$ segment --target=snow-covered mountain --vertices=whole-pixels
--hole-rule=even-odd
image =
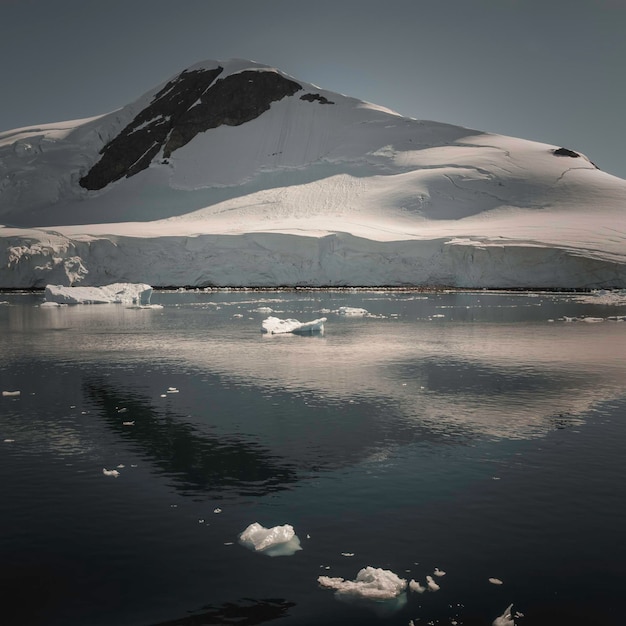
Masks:
[[[0,287],[41,287],[47,284],[99,285],[114,282],[139,282],[156,286],[401,285],[443,285],[465,287],[626,287],[626,181],[599,171],[584,155],[566,148],[501,136],[441,123],[405,118],[388,109],[324,90],[252,61],[205,61],[186,70],[116,112],[88,119],[0,132],[0,224]]]

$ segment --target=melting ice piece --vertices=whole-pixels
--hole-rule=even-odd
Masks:
[[[21,391],[17,390],[19,391],[2,391],[2,396],[5,397],[17,397],[21,395]]]
[[[150,285],[145,284],[121,283],[116,283],[98,287],[67,287],[59,285],[47,285],[45,289],[45,301],[65,304],[85,304],[118,303],[142,305],[149,304],[153,289]]]
[[[426,591],[426,587],[421,585],[421,584],[413,579],[411,579],[408,584],[410,590],[414,592],[422,594]]]
[[[434,580],[431,576],[426,576],[428,590],[433,592],[436,591],[440,590],[440,587]]]
[[[370,313],[365,309],[363,308],[344,306],[337,308],[337,314],[345,316],[356,317],[363,317],[368,315]]]
[[[261,552],[271,557],[280,556],[289,556],[302,549],[300,541],[291,525],[287,524],[270,528],[266,528],[256,522],[251,524],[240,534],[239,539],[240,544],[256,552]]]
[[[498,617],[493,621],[492,626],[516,626],[512,616],[512,604],[507,607],[507,608],[502,615]]]
[[[488,579],[491,584],[498,585],[502,585],[503,583],[503,581],[497,578],[494,578],[492,577]]]
[[[108,470],[105,468],[103,468],[103,473],[105,476],[109,476],[117,478],[119,476],[119,472],[118,471],[114,469],[112,470]]]
[[[396,598],[404,592],[408,582],[389,570],[368,566],[359,571],[354,581],[347,580],[337,577],[319,576],[318,581],[320,585],[336,590],[336,596],[353,596],[358,598],[374,600],[388,600]]]
[[[434,570],[434,575],[440,577],[445,576],[446,574],[446,572],[436,567]]]
[[[324,317],[308,322],[302,323],[295,319],[282,319],[271,316],[262,321],[262,331],[271,334],[283,334],[287,333],[298,334],[311,334],[324,332],[324,324],[328,319]]]

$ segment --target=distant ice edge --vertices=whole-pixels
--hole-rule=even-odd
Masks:
[[[115,243],[107,238],[72,239],[57,233],[35,230],[24,231],[22,235],[3,236],[0,229],[0,288],[44,288],[47,284],[93,286],[116,282],[145,283],[155,286],[229,287],[332,286],[443,286],[465,288],[523,288],[568,289],[626,288],[626,264],[623,259],[584,250],[552,247],[535,243],[493,243],[442,239],[381,242],[341,233],[318,237],[270,233],[251,233],[239,235],[199,235],[195,237],[115,237]]]

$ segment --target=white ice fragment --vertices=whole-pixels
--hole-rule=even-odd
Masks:
[[[598,317],[585,317],[580,320],[581,321],[589,323],[599,323],[604,321],[604,318]]]
[[[328,320],[325,317],[303,323],[295,319],[282,319],[271,316],[262,321],[262,332],[270,334],[284,334],[288,333],[297,334],[311,334],[324,332],[324,323]]]
[[[265,314],[269,314],[273,312],[273,309],[269,307],[265,306],[261,306],[254,310],[256,312]]]
[[[440,590],[440,587],[434,580],[431,576],[426,576],[428,590],[434,592]]]
[[[116,469],[110,470],[105,469],[107,468],[103,468],[103,474],[106,476],[114,477],[116,478],[120,475],[118,471]]]
[[[492,626],[515,626],[515,624],[512,615],[512,604],[507,607],[502,615],[498,617],[493,621]]]
[[[178,389],[175,387],[169,387],[166,393],[168,394],[172,394],[179,393],[179,389]]]
[[[135,422],[134,420],[132,421],[126,421],[122,422],[122,425],[125,426],[134,426]]]
[[[355,556],[355,553],[347,552],[342,552],[341,555],[345,557],[351,557]]]
[[[426,587],[421,585],[421,584],[413,579],[411,579],[408,584],[410,590],[414,592],[422,594],[426,591]]]
[[[436,567],[435,567],[434,571],[434,575],[440,577],[447,575],[446,574],[446,572]]]
[[[337,595],[373,600],[388,600],[396,598],[405,591],[408,582],[389,570],[368,566],[359,571],[354,581],[347,580],[338,577],[318,576],[319,585],[336,590]]]
[[[9,439],[4,439],[4,443],[12,443],[16,440],[12,439],[8,438]]]
[[[21,391],[17,390],[18,391],[2,391],[2,396],[5,397],[17,397],[21,395]]]
[[[502,585],[503,583],[503,581],[497,578],[494,578],[492,577],[488,579],[491,584],[498,585]]]
[[[256,522],[249,525],[239,536],[239,542],[247,548],[256,552],[261,552],[269,556],[289,556],[302,549],[299,540],[292,526],[288,524],[267,528]]]
[[[342,306],[337,309],[336,314],[349,317],[363,317],[368,315],[370,313],[366,309],[357,307]]]
[[[116,411],[119,413],[124,413],[128,411],[128,408],[120,408]]]
[[[222,509],[220,508],[215,508],[213,512],[213,513],[218,514],[222,512]]]
[[[152,287],[146,284],[120,283],[113,284],[97,287],[67,287],[59,285],[47,285],[45,289],[45,301],[66,304],[95,304],[108,303],[139,304],[149,304],[152,293]]]

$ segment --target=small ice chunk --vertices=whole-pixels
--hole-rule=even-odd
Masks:
[[[103,468],[103,474],[106,476],[115,477],[115,478],[119,477],[120,474],[119,473],[116,469],[110,470],[105,469],[107,468]]]
[[[269,307],[265,306],[262,306],[257,308],[253,311],[260,313],[267,314],[269,314],[273,312],[273,309]]]
[[[134,420],[132,421],[126,421],[122,422],[122,425],[125,426],[134,426],[135,422]]]
[[[222,509],[220,508],[215,508],[213,512],[213,513],[218,514],[222,512]]]
[[[261,552],[269,556],[289,556],[302,549],[299,540],[292,526],[288,524],[267,528],[256,522],[249,525],[239,536],[239,542],[247,548],[256,552]]]
[[[426,576],[428,590],[434,592],[440,590],[440,587],[434,580],[431,576]]]
[[[262,321],[262,332],[270,334],[284,334],[288,333],[297,334],[304,334],[323,333],[324,329],[324,323],[328,320],[325,317],[303,323],[295,319],[282,319],[271,316]]]
[[[512,604],[507,607],[502,615],[498,617],[493,621],[492,626],[515,626],[515,624],[512,615]]]
[[[2,396],[5,397],[17,397],[21,395],[21,391],[17,390],[18,391],[2,391]]]
[[[366,309],[357,307],[342,306],[337,309],[336,314],[349,317],[363,317],[369,315],[369,313]]]
[[[503,583],[503,581],[497,578],[494,578],[492,577],[488,579],[491,584],[498,585],[502,585]]]
[[[604,318],[598,317],[585,317],[581,318],[581,321],[589,323],[599,323],[604,321]]]
[[[337,577],[319,576],[318,581],[320,585],[336,590],[336,596],[350,596],[364,599],[377,600],[388,600],[396,598],[404,592],[408,581],[399,577],[392,571],[368,566],[359,571],[354,581],[347,580]]]
[[[446,574],[446,572],[436,567],[434,571],[434,575],[440,577],[445,576]]]
[[[422,594],[426,591],[426,587],[421,585],[421,584],[413,579],[411,579],[408,585],[410,590],[414,592]]]
[[[4,443],[12,443],[16,440],[8,438],[6,439],[4,439]]]
[[[355,553],[347,552],[342,552],[341,555],[345,557],[351,557],[355,556]]]

